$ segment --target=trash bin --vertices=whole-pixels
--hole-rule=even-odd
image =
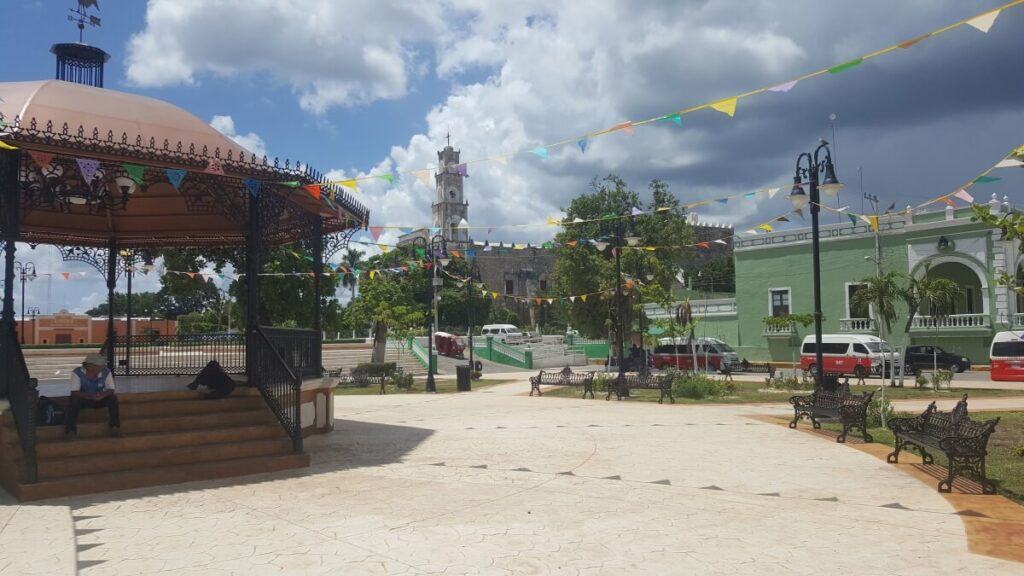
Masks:
[[[457,392],[464,392],[471,391],[471,368],[467,365],[460,364],[456,366],[457,386]]]

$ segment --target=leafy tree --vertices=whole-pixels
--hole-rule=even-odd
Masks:
[[[614,290],[616,286],[615,263],[611,248],[599,252],[594,245],[586,242],[594,240],[613,243],[617,228],[621,228],[623,237],[638,237],[640,246],[666,246],[653,251],[624,249],[621,258],[623,275],[640,278],[652,273],[654,282],[666,291],[670,288],[677,265],[685,259],[685,252],[677,246],[694,243],[692,227],[686,222],[686,213],[664,183],[656,180],[649,185],[652,202],[645,207],[636,192],[630,189],[622,179],[614,175],[591,181],[591,192],[574,198],[565,212],[567,219],[596,220],[568,226],[556,236],[558,244],[553,283],[557,295],[574,295]],[[579,299],[567,306],[565,320],[585,336],[600,337],[619,322],[612,317],[617,310],[614,296],[601,297],[593,296],[585,301]],[[633,306],[626,305],[624,323],[629,327],[640,312]],[[656,213],[635,217],[618,217],[631,214],[633,208],[651,210],[658,208]]]
[[[343,256],[341,265],[345,267],[348,271],[341,276],[341,286],[350,290],[352,299],[354,298],[358,283],[358,277],[354,271],[362,269],[365,263],[363,259],[364,252],[354,248],[349,247]]]
[[[372,358],[373,362],[384,362],[388,333],[400,336],[410,333],[416,328],[424,326],[429,310],[416,296],[426,275],[420,270],[411,274],[381,272],[361,283],[358,296],[345,308],[345,313],[352,325],[365,326],[373,325],[374,342]],[[401,261],[402,253],[397,251],[386,255],[372,257],[367,263],[370,270],[393,267]]]
[[[160,316],[162,312],[159,308],[157,302],[158,293],[150,292],[132,293],[132,317],[149,317]],[[115,292],[113,296],[113,304],[114,316],[127,316],[127,297],[126,293]],[[94,317],[107,317],[110,307],[108,302],[103,302],[86,311],[87,315]]]
[[[696,274],[693,284],[694,291],[735,293],[735,270],[733,257],[727,255],[723,255],[708,261],[696,269]]]
[[[904,274],[894,271],[890,271],[880,276],[873,276],[862,279],[863,287],[855,291],[851,299],[852,306],[867,308],[872,306],[876,318],[877,326],[885,326],[885,333],[892,333],[892,325],[896,317],[896,303],[903,298],[903,289],[902,282]]]

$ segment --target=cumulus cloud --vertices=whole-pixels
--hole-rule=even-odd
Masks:
[[[232,76],[243,74],[266,74],[271,80],[293,88],[303,109],[319,114],[334,106],[350,106],[404,96],[417,62],[419,44],[430,39],[445,26],[440,3],[371,2],[349,0],[149,0],[145,27],[128,42],[127,77],[132,84],[145,87],[197,84],[205,75]]]
[[[229,115],[215,115],[210,122],[210,126],[217,130],[257,157],[262,157],[267,155],[266,144],[258,134],[251,132],[244,134],[237,133],[233,118]]]

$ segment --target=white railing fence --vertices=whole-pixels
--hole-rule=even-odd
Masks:
[[[983,328],[988,326],[988,316],[985,314],[955,314],[953,315],[936,317],[928,316],[917,316],[913,319],[912,328],[917,329],[948,329],[971,328]]]

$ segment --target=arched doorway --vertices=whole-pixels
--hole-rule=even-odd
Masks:
[[[929,268],[926,274],[930,278],[944,278],[952,281],[960,287],[961,292],[956,301],[942,309],[935,308],[929,303],[925,303],[923,310],[925,314],[935,316],[945,316],[969,314],[981,314],[987,312],[986,302],[985,285],[982,280],[972,268],[962,262],[954,261],[948,261],[936,264]]]

